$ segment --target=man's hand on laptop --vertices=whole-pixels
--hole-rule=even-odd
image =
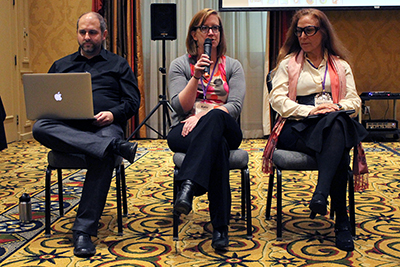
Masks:
[[[113,122],[114,118],[113,114],[109,111],[104,111],[100,112],[94,116],[96,120],[93,124],[97,126],[102,127],[110,124]]]

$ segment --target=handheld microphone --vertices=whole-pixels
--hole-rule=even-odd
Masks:
[[[204,53],[209,56],[210,60],[211,59],[211,55],[212,41],[210,38],[206,38],[204,44]],[[210,66],[208,65],[209,66],[205,66],[205,73],[210,74]]]

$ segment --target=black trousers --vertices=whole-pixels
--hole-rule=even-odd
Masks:
[[[175,152],[182,152],[187,154],[176,179],[178,181],[191,180],[199,186],[195,194],[200,195],[208,191],[209,206],[211,221],[214,228],[229,225],[231,206],[231,196],[229,180],[229,151],[238,148],[242,140],[242,133],[238,124],[228,113],[218,109],[214,109],[201,118],[193,131],[185,137],[181,135],[183,123],[176,126],[171,130],[167,138],[170,149]]]
[[[97,236],[98,223],[105,205],[106,200],[111,181],[116,156],[112,153],[108,153],[108,148],[114,140],[123,138],[124,132],[121,126],[113,124],[103,127],[99,127],[93,126],[89,121],[64,121],[48,119],[40,119],[34,124],[32,132],[35,139],[48,148],[65,153],[80,153],[85,154],[88,167],[79,206],[74,224],[72,230],[78,230],[89,234],[93,236]]]

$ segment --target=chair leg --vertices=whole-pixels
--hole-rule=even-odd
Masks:
[[[180,216],[175,215],[174,211],[173,214],[173,241],[177,241],[179,240],[178,235],[179,217]],[[175,178],[178,173],[178,170],[175,166],[174,173],[173,190],[173,202],[172,204],[174,205],[178,191],[178,189],[175,182]]]
[[[241,189],[242,187],[241,194],[241,219],[245,220],[246,218],[246,201],[247,191],[245,172],[246,169],[241,169]]]
[[[280,241],[282,240],[282,173],[280,169],[277,169],[277,240]]]
[[[58,183],[58,189],[59,207],[59,211],[60,217],[64,216],[63,196],[63,191],[62,174],[62,169],[57,169]]]
[[[116,168],[116,182],[117,208],[117,217],[118,231],[118,235],[121,236],[122,236],[123,232],[122,227],[122,216],[121,197],[121,175],[120,166],[119,164]]]
[[[123,216],[126,217],[128,216],[127,197],[127,193],[126,188],[127,190],[126,184],[126,180],[124,163],[122,162],[120,166],[120,170],[121,184],[122,192],[123,210]]]
[[[355,214],[355,208],[354,191],[354,187],[353,174],[352,171],[349,175],[348,184],[348,189],[349,207],[350,220],[351,228],[352,228],[351,231],[353,237],[356,237],[356,233]]]
[[[246,212],[247,214],[246,226],[247,230],[247,239],[252,239],[252,222],[251,207],[252,209],[251,202],[250,179],[248,166],[247,168],[247,165],[246,168],[242,169],[242,191],[244,192],[245,200],[245,206],[247,210]],[[242,194],[242,211],[243,209],[243,196]]]
[[[51,233],[50,231],[51,215],[50,211],[51,205],[51,197],[50,193],[51,179],[51,175],[52,169],[48,166],[46,170],[45,185],[45,235],[46,237],[50,237]]]
[[[271,218],[271,210],[272,198],[273,190],[274,180],[274,176],[275,168],[273,168],[272,172],[269,177],[268,190],[267,196],[266,211],[266,220],[270,220]]]

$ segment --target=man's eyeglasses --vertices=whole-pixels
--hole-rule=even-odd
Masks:
[[[302,28],[297,26],[294,32],[294,33],[297,37],[301,37],[302,33],[303,32],[304,32],[306,36],[313,36],[317,33],[320,28],[316,26],[309,26]]]
[[[211,29],[213,33],[219,33],[221,26],[217,25],[211,26],[211,27],[203,25],[196,28],[198,28],[203,33],[208,33],[210,29]]]

